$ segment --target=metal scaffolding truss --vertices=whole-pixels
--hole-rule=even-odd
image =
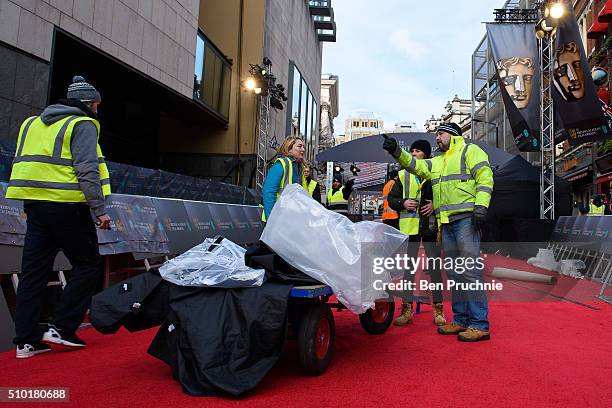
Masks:
[[[257,127],[257,152],[256,175],[256,189],[261,192],[263,187],[267,172],[268,133],[269,129],[270,101],[270,93],[266,92],[264,96],[259,96],[259,111]],[[271,62],[265,58],[263,67],[271,74]],[[268,78],[272,76],[269,74]]]
[[[545,219],[554,220],[555,160],[554,127],[553,124],[554,112],[552,96],[552,83],[555,33],[553,32],[539,40],[539,54],[541,74],[542,78],[541,85],[541,110],[540,114],[541,130],[541,166],[540,189],[540,218]]]

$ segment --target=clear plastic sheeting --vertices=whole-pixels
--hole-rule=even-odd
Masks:
[[[231,288],[258,287],[264,282],[265,270],[261,269],[253,269],[245,265],[244,259],[245,249],[229,240],[222,237],[206,238],[203,243],[196,246],[181,255],[166,262],[159,269],[162,278],[177,285],[184,286]]]
[[[536,256],[528,259],[527,263],[540,268],[552,271],[557,271],[558,267],[558,262],[556,261],[552,250],[540,248]]]
[[[584,277],[582,273],[578,270],[583,270],[586,268],[586,264],[581,260],[572,259],[570,260],[561,260],[559,263],[559,267],[558,272],[563,275],[579,279],[583,279]]]
[[[339,301],[354,313],[359,314],[374,306],[375,300],[387,298],[386,292],[377,288],[391,281],[389,272],[385,270],[378,274],[373,273],[373,258],[392,257],[408,237],[394,228],[378,222],[368,221],[353,223],[344,216],[328,210],[311,198],[305,190],[295,183],[286,187],[273,208],[261,239],[265,243],[287,262],[304,273],[330,286]]]

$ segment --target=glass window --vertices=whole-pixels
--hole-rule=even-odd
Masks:
[[[195,66],[194,89],[194,97],[198,99],[202,97],[201,94],[201,88],[203,71],[204,57],[204,42],[202,38],[198,35],[196,45]]]
[[[307,125],[307,104],[308,88],[303,78],[301,83],[302,89],[300,103],[300,134],[304,139],[306,135]]]
[[[231,65],[202,34],[198,34],[196,45],[195,72],[194,85],[194,98],[198,99],[227,119],[229,116],[229,107],[231,80]]]
[[[293,77],[292,98],[291,119],[292,130],[291,133],[295,135],[299,134],[299,116],[300,96],[300,92],[301,76],[299,71],[297,67],[293,66]]]
[[[353,121],[353,127],[359,127],[359,122],[357,121]]]
[[[318,106],[315,99],[311,93],[311,116],[310,137],[311,155],[310,159],[311,161],[315,159],[316,152],[317,146],[317,131],[318,115],[319,109],[318,111]]]

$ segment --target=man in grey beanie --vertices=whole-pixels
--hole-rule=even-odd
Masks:
[[[15,321],[16,333],[16,358],[28,358],[51,350],[50,345],[76,349],[86,347],[85,343],[75,333],[83,319],[101,273],[101,258],[99,254],[95,224],[101,229],[110,229],[110,217],[106,214],[105,199],[110,193],[109,174],[98,142],[100,129],[96,113],[101,100],[100,93],[81,76],[75,76],[67,91],[67,97],[45,108],[41,115],[26,119],[22,125],[18,137],[16,153],[6,197],[24,201],[24,210],[27,216],[27,229],[17,292]],[[45,287],[56,256],[61,248],[73,267],[59,303],[55,308],[53,321],[44,332],[38,326]]]

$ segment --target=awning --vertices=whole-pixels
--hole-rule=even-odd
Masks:
[[[600,184],[610,182],[612,182],[612,173],[611,173],[609,174],[608,174],[598,177],[596,181],[596,184]]]
[[[598,38],[606,33],[607,33],[608,25],[607,23],[601,23],[597,20],[593,22],[593,23],[588,30],[587,34],[587,38],[591,39],[595,39]]]
[[[588,165],[587,166],[569,173],[561,177],[570,182],[579,180],[588,177],[591,173],[591,167],[592,166]]]
[[[602,7],[597,17],[597,21],[601,23],[607,23],[612,20],[612,2],[608,0]]]

